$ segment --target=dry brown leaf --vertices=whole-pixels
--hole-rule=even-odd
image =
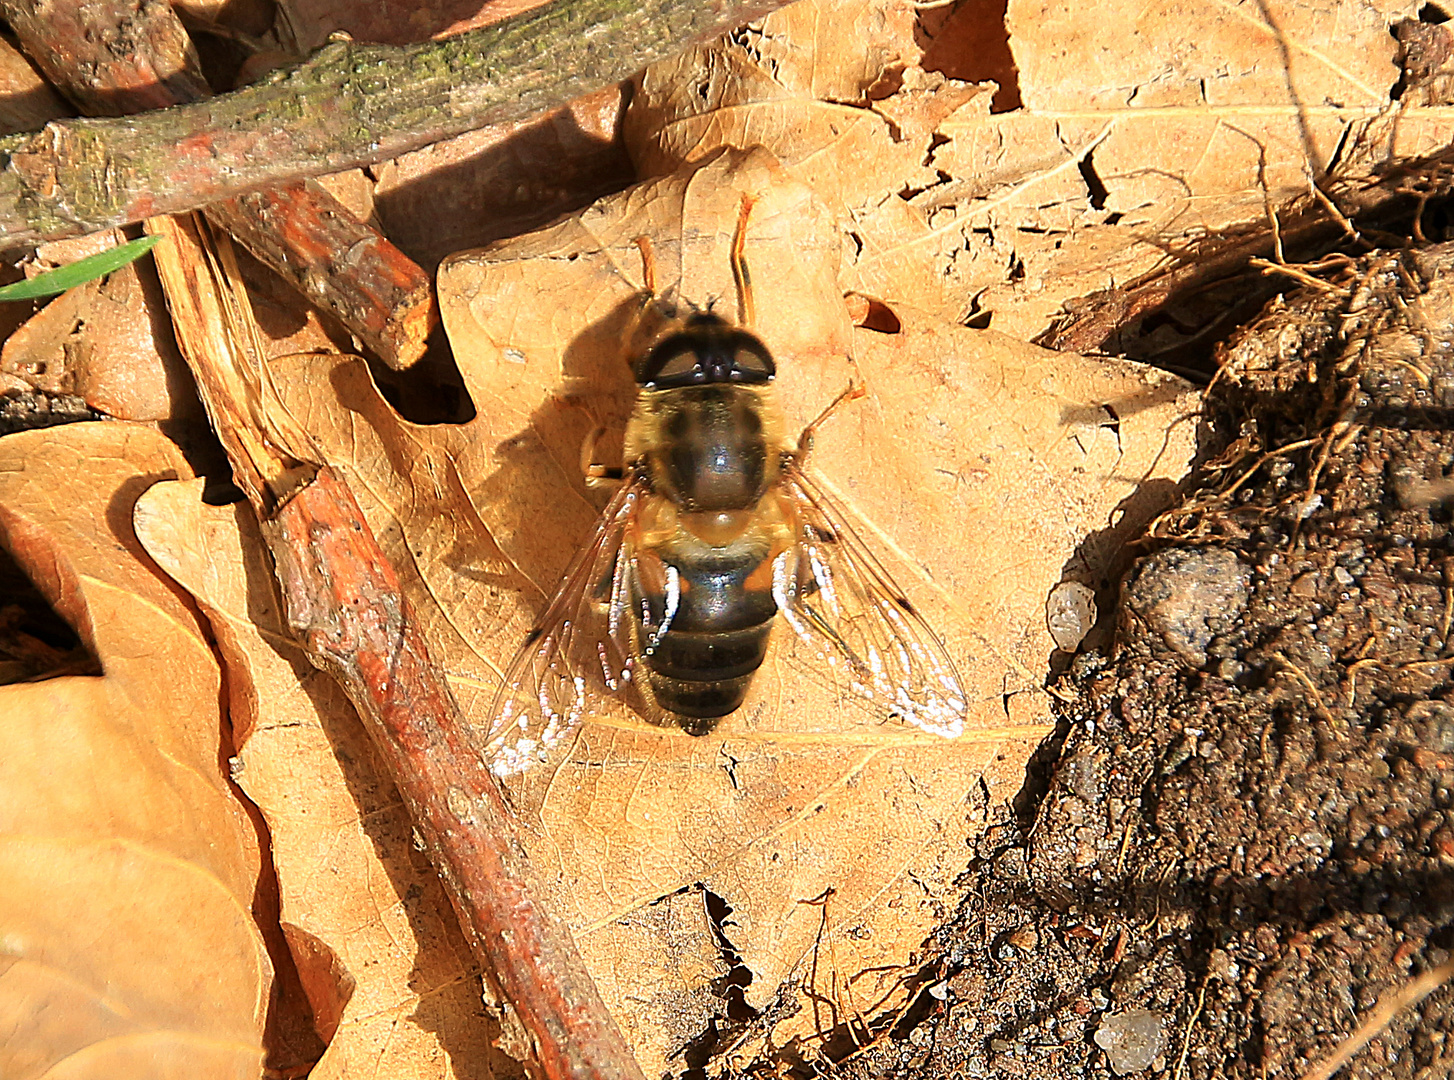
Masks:
[[[845,225],[871,213],[892,193],[929,187],[941,179],[929,160],[930,138],[946,117],[965,106],[978,113],[988,110],[989,90],[914,68],[912,9],[900,4],[854,0],[838,3],[802,0],[716,43],[697,47],[645,70],[626,115],[622,133],[642,175],[667,175],[686,162],[703,160],[725,147],[766,146],[842,218]],[[868,99],[869,90],[905,67],[900,88],[886,98]]]
[[[758,36],[738,35],[748,58],[776,65],[770,109],[726,108],[741,82],[766,86],[752,65],[718,83],[723,115],[668,126],[704,165],[625,193],[541,233],[448,264],[440,292],[460,368],[481,415],[467,427],[417,427],[399,420],[356,362],[293,358],[277,365],[282,399],[350,479],[407,586],[466,711],[483,725],[499,673],[598,512],[577,463],[581,442],[599,420],[612,429],[600,452],[615,450],[633,389],[621,358],[621,337],[642,279],[635,237],[652,237],[660,282],[686,298],[733,303],[727,252],[742,192],[757,197],[747,235],[763,334],[782,362],[780,395],[791,425],[801,425],[854,376],[872,391],[822,431],[814,465],[865,520],[870,538],[950,643],[971,691],[971,735],[951,744],[840,717],[833,691],[776,653],[758,679],[747,707],[708,739],[647,726],[626,712],[594,719],[551,767],[514,780],[513,797],[535,829],[528,842],[601,987],[649,1072],[667,1071],[723,1010],[724,934],[752,977],[744,996],[757,1009],[779,997],[814,1004],[762,1035],[779,1044],[898,1007],[921,939],[948,912],[973,820],[967,798],[986,768],[1013,784],[1029,744],[1023,736],[994,760],[1013,723],[1038,735],[1047,717],[1045,595],[1065,575],[1105,586],[1113,540],[1157,510],[1153,480],[1179,477],[1190,454],[1193,406],[1177,383],[948,326],[933,317],[962,303],[962,281],[910,246],[936,226],[899,190],[943,183],[928,155],[949,124],[988,117],[989,90],[909,67],[886,97],[882,77],[915,57],[908,12],[853,4],[828,13],[799,5]],[[345,704],[282,640],[251,522],[200,505],[195,484],[150,494],[141,521],[153,554],[202,600],[230,669],[234,721],[249,733],[238,754],[239,780],[270,822],[283,899],[283,921],[330,1047],[317,1075],[489,1075],[503,1060],[487,1049],[472,975],[435,880],[409,841],[408,823]],[[854,327],[842,299],[845,283],[892,303],[895,334]],[[744,137],[786,145],[790,172],[764,151],[714,155],[741,111]],[[872,47],[836,48],[842,29],[844,18]],[[936,251],[963,258],[964,236],[949,229]],[[1056,178],[1068,170],[1052,153],[1045,166]],[[662,93],[690,99],[694,83]]]
[[[84,283],[52,299],[5,339],[0,355],[0,375],[12,376],[29,386],[51,394],[75,394],[91,408],[116,419],[140,421],[200,421],[202,413],[184,364],[175,347],[164,302],[153,274],[130,263],[102,278]],[[33,274],[112,248],[126,239],[115,230],[37,248],[36,258],[25,267]]]
[[[1044,598],[1084,534],[1101,526],[1158,459],[1165,406],[1115,426],[1096,403],[1132,400],[1146,388],[1139,372],[1113,373],[987,335],[951,330],[903,308],[897,335],[854,329],[836,285],[839,243],[832,215],[764,153],[735,155],[614,199],[557,228],[452,266],[444,279],[462,370],[483,415],[467,428],[416,428],[399,420],[355,363],[296,358],[279,366],[279,387],[298,418],[351,474],[375,527],[401,566],[464,706],[482,722],[495,678],[594,516],[575,457],[596,416],[620,422],[632,391],[620,362],[621,317],[639,285],[635,235],[653,236],[662,279],[690,298],[731,295],[726,251],[741,191],[758,196],[748,236],[765,334],[784,362],[781,394],[792,422],[801,424],[857,371],[874,392],[824,430],[815,462],[867,519],[902,579],[950,637],[974,690],[977,735],[1005,726],[1005,694],[1016,722],[1043,720]],[[592,967],[649,1066],[663,1066],[723,1008],[714,986],[728,967],[707,911],[708,890],[728,905],[728,935],[754,977],[747,999],[761,1008],[795,969],[823,1000],[870,1015],[892,1006],[912,949],[946,909],[969,829],[963,798],[994,753],[992,741],[943,742],[798,727],[822,694],[771,663],[759,681],[751,723],[703,741],[613,716],[590,726],[554,774],[526,777],[515,797],[540,822],[532,857],[555,874],[555,902],[571,916]],[[140,520],[154,554],[204,601],[229,667],[234,722],[251,732],[237,757],[242,782],[270,821],[284,899],[284,920],[319,1019],[335,1036],[320,1076],[370,1069],[427,1076],[445,1054],[478,1070],[486,1057],[470,976],[431,874],[409,845],[407,824],[333,687],[287,653],[274,616],[254,537],[227,512],[201,509],[194,486],[154,492]],[[810,1011],[774,1035],[785,1039],[828,1021]],[[1187,450],[1181,441],[1159,463],[1173,475]]]
[[[1005,18],[1024,108],[991,114],[990,92],[914,67],[920,53],[890,15],[880,16],[885,35],[868,54],[881,59],[880,86],[902,81],[893,93],[863,93],[873,74],[849,65],[847,81],[827,79],[818,69],[832,58],[808,47],[813,40],[850,40],[876,13],[902,10],[886,0],[804,1],[764,19],[759,33],[743,32],[648,69],[626,118],[625,134],[641,169],[657,175],[728,146],[768,145],[840,215],[853,241],[842,269],[842,287],[958,320],[974,305],[994,312],[996,327],[1028,340],[1040,332],[1066,299],[1111,286],[1157,266],[1168,250],[1223,226],[1262,220],[1267,208],[1307,190],[1310,171],[1321,172],[1338,155],[1340,176],[1360,175],[1389,157],[1431,152],[1454,136],[1454,111],[1442,106],[1398,107],[1389,97],[1398,76],[1389,22],[1416,14],[1418,3],[1353,0],[1330,9],[1294,0],[1148,6],[1129,3],[1049,5],[1042,0],[1011,0]]]
[[[0,353],[0,373],[22,381],[29,386],[51,394],[73,393],[75,378],[66,361],[66,346],[76,332],[96,298],[99,282],[93,281],[67,291],[44,306],[6,339]]]
[[[143,553],[130,527],[132,504],[150,482],[191,475],[174,446],[146,427],[107,423],[17,434],[0,441],[0,530],[6,547],[102,662],[104,677],[64,677],[0,688],[0,919],[4,945],[0,968],[0,1074],[8,1078],[220,1077],[255,1078],[262,1066],[261,1037],[273,971],[250,909],[260,881],[255,829],[222,776],[219,667],[193,610]]]
[[[283,401],[348,477],[402,576],[465,711],[483,725],[498,676],[597,513],[579,473],[579,445],[598,417],[619,424],[632,392],[621,358],[622,320],[640,285],[636,235],[653,237],[661,282],[692,298],[732,296],[726,253],[743,190],[757,195],[747,241],[765,337],[782,360],[781,393],[790,423],[802,423],[848,381],[853,353],[872,394],[824,429],[815,465],[864,515],[899,576],[951,640],[973,690],[975,735],[953,744],[867,726],[822,729],[826,689],[770,658],[744,711],[707,739],[649,726],[624,713],[588,723],[562,760],[515,783],[512,796],[538,831],[527,841],[602,988],[649,1072],[662,1070],[723,1006],[713,986],[726,963],[705,909],[705,889],[731,909],[727,935],[753,976],[746,998],[760,1008],[816,956],[815,987],[844,1008],[889,1008],[910,953],[946,908],[969,828],[963,800],[1004,735],[1006,694],[1018,722],[1044,719],[1044,599],[1086,534],[1109,527],[1112,513],[1147,476],[1178,475],[1190,452],[1189,425],[1174,425],[1176,385],[1144,412],[1125,405],[1147,391],[1141,371],[1085,364],[990,335],[941,327],[905,309],[896,336],[853,329],[836,283],[839,244],[832,217],[766,153],[736,154],[613,198],[552,229],[449,264],[440,292],[462,373],[481,415],[463,428],[410,426],[391,411],[357,362],[281,361],[275,374]],[[281,722],[265,744],[254,734],[243,773],[279,775],[275,789],[258,796],[270,820],[281,814],[292,761],[328,745],[316,722]],[[327,920],[379,908],[359,884],[339,875]],[[1155,507],[1122,507],[1128,527]],[[336,790],[325,802],[342,815],[349,796]],[[236,618],[252,604],[235,597],[222,606]],[[1119,431],[1100,403],[1121,403]],[[340,964],[357,978],[360,958]],[[192,551],[221,552],[216,540]]]
[[[412,841],[411,822],[356,716],[334,680],[311,667],[280,620],[270,568],[255,520],[245,506],[203,506],[200,482],[155,485],[137,504],[137,530],[149,553],[196,597],[210,621],[227,669],[230,713],[238,735],[233,775],[268,822],[281,895],[281,919],[327,1050],[310,1075],[315,1079],[375,1075],[398,1079],[448,1077],[488,1078],[515,1072],[489,1042],[498,1028],[482,1015],[480,981],[437,876]]]
[[[0,134],[37,130],[50,120],[73,114],[72,110],[50,87],[8,38],[0,38]]]
[[[594,513],[581,481],[576,451],[595,418],[619,426],[633,389],[621,356],[622,318],[633,308],[641,280],[635,237],[651,237],[661,285],[698,300],[734,296],[727,254],[743,194],[754,197],[746,248],[758,299],[758,328],[781,361],[779,391],[790,425],[806,423],[851,376],[866,381],[871,394],[822,429],[815,467],[859,512],[918,606],[931,614],[960,661],[978,734],[1005,728],[1005,697],[1016,699],[1015,718],[1044,718],[1042,681],[1050,648],[1044,617],[1045,596],[1078,549],[1148,473],[1179,475],[1190,453],[1191,424],[1168,425],[1175,409],[1195,410],[1169,379],[1160,402],[1113,435],[1100,405],[1145,394],[1144,375],[1043,352],[995,335],[958,331],[901,308],[897,335],[851,329],[837,283],[838,233],[832,214],[762,150],[722,155],[701,168],[644,185],[540,234],[450,261],[439,277],[445,323],[482,415],[458,460],[464,476],[481,475],[473,502],[507,556],[543,591],[549,591]],[[565,761],[514,786],[518,805],[541,816],[545,833],[531,857],[559,869],[583,949],[610,1001],[617,1000],[650,1070],[681,1038],[633,1003],[632,978],[652,952],[629,949],[612,926],[679,890],[704,885],[732,911],[726,935],[754,977],[744,992],[749,1005],[764,1007],[794,971],[838,1010],[876,1014],[888,1007],[910,954],[950,901],[967,831],[963,800],[992,755],[988,744],[865,735],[815,680],[769,659],[742,711],[702,740],[611,717],[588,724]],[[813,1009],[774,1033],[774,1038],[812,1033]],[[1158,464],[1169,425],[1175,445]],[[493,470],[479,456],[494,447]],[[1129,519],[1155,511],[1128,507]]]

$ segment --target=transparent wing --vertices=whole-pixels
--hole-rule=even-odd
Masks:
[[[658,711],[635,690],[638,625],[630,610],[635,554],[630,540],[634,520],[648,491],[640,477],[630,476],[604,510],[587,545],[577,554],[547,609],[511,663],[493,703],[486,752],[492,770],[502,777],[520,772],[541,759],[611,697],[624,698],[648,718]]]
[[[798,636],[812,647],[855,693],[886,709],[890,714],[935,735],[952,738],[962,735],[967,701],[961,679],[944,646],[870,550],[848,524],[846,512],[790,458],[784,464],[783,480],[795,546],[779,556],[774,569],[774,589],[779,608]]]

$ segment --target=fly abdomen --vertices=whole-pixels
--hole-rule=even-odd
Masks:
[[[770,621],[741,631],[710,633],[669,632],[655,651],[646,658],[652,690],[660,706],[682,717],[703,720],[716,720],[736,710],[743,701],[754,674],[764,658],[772,625]],[[710,725],[688,728],[694,735],[710,729]],[[720,666],[724,653],[734,658],[734,662]]]
[[[769,587],[758,585],[766,552],[760,544],[746,543],[723,548],[709,548],[693,545],[663,555],[676,572],[672,579],[672,594],[647,595],[644,599],[656,627],[666,620],[666,628],[645,651],[644,658],[652,689],[660,707],[684,717],[713,721],[739,708],[753,675],[763,662],[777,608]],[[643,633],[650,635],[649,626],[642,626]]]
[[[683,681],[699,680],[709,673],[716,682],[749,676],[762,664],[766,644],[764,627],[772,626],[769,621],[737,630],[700,632],[672,631],[664,635],[650,655],[650,668],[655,673]]]

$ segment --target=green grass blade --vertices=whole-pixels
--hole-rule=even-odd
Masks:
[[[118,270],[148,252],[164,238],[160,234],[141,238],[41,274],[32,279],[0,287],[0,301],[13,300],[27,300],[61,293],[76,286]]]

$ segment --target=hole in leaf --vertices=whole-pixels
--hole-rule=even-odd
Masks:
[[[1009,44],[1009,34],[1005,23],[1007,0],[969,0],[950,9],[930,8],[920,12],[915,36],[925,51],[920,65],[927,71],[937,71],[949,77],[972,82],[993,81],[998,87],[991,101],[990,113],[994,114],[1014,111],[1022,106],[1017,69]]]
[[[981,306],[981,299],[986,291],[982,288],[972,296],[969,309],[961,320],[963,326],[974,329],[988,329],[991,324],[993,312]]]
[[[702,1032],[681,1050],[681,1059],[686,1068],[682,1075],[683,1080],[707,1080],[705,1068],[718,1046],[739,1034],[743,1027],[758,1017],[758,1012],[746,1003],[743,990],[753,981],[752,972],[746,966],[727,935],[732,909],[725,899],[702,886],[695,886],[702,889],[705,908],[715,941],[728,968],[728,972],[714,983],[713,990],[725,1003],[726,1015],[712,1018]]]
[[[721,1034],[718,1029],[717,1019],[713,1018],[701,1034],[687,1043],[681,1052],[681,1059],[686,1068],[682,1075],[682,1080],[707,1080],[706,1066],[711,1060],[712,1052],[721,1040]]]
[[[867,310],[855,323],[861,328],[885,334],[898,334],[902,328],[901,321],[891,307],[879,300],[872,298],[864,298],[867,302]]]
[[[1078,162],[1078,170],[1087,188],[1091,208],[1098,210],[1103,209],[1109,192],[1095,170],[1093,159],[1093,152],[1089,152]]]
[[[703,889],[704,901],[715,939],[729,968],[718,984],[719,993],[727,1003],[727,1015],[730,1020],[745,1023],[757,1017],[757,1011],[746,1003],[743,990],[753,981],[753,974],[746,966],[725,932],[730,923],[730,916],[733,910],[726,900],[707,889]]]

